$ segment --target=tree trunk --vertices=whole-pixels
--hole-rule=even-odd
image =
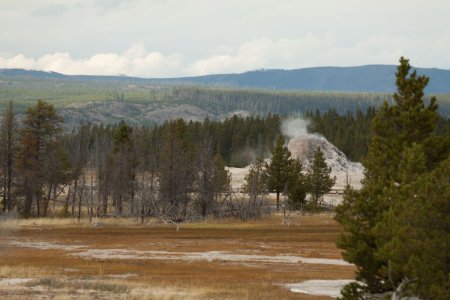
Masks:
[[[103,191],[103,195],[102,208],[102,213],[103,215],[107,215],[108,201],[108,195],[106,191]]]
[[[23,213],[25,217],[29,217],[31,212],[32,205],[33,195],[31,191],[26,191],[25,200],[25,202],[24,213]]]
[[[3,211],[5,212],[7,208],[6,190],[6,176],[4,176],[3,183],[4,183],[3,188]]]
[[[91,172],[90,181],[90,207],[89,222],[91,223],[93,215],[93,175]]]
[[[69,203],[71,192],[71,185],[69,184],[68,190],[65,203],[64,211],[64,215],[67,216],[68,216]]]
[[[79,194],[78,209],[78,213],[77,218],[79,223],[81,216],[81,207],[83,194],[83,190],[81,190]]]
[[[40,218],[40,211],[41,195],[40,193],[36,193],[35,196],[36,196],[37,212],[37,218]]]
[[[51,193],[53,188],[53,184],[50,184],[49,188],[48,189],[47,196],[44,201],[43,208],[43,217],[46,217],[47,215],[48,205],[50,201],[51,197]]]
[[[6,192],[7,196],[6,201],[7,201],[8,211],[11,211],[13,206],[12,205],[11,193],[12,181],[12,174],[13,162],[12,155],[13,157],[12,148],[12,132],[10,132],[8,138],[8,142],[9,144],[7,157],[8,155],[7,162],[7,187],[6,185],[7,190]]]
[[[71,215],[74,216],[75,212],[76,196],[78,189],[78,178],[75,178],[74,184],[74,188],[72,200],[72,207],[71,211],[72,211]]]
[[[279,211],[279,204],[280,192],[277,191],[276,194],[276,201],[277,211]]]
[[[134,186],[133,186],[131,191],[130,202],[130,207],[131,215],[134,216],[136,215],[135,210],[135,195]]]
[[[13,207],[11,196],[11,192],[13,171],[13,163],[14,147],[16,139],[15,130],[16,126],[15,117],[13,110],[13,102],[10,100],[8,108],[3,116],[1,127],[1,134],[4,154],[2,165],[3,163],[3,191],[4,211],[11,211]]]
[[[54,212],[56,211],[56,207],[57,191],[57,185],[54,185],[53,194],[52,201],[53,199],[53,210]]]

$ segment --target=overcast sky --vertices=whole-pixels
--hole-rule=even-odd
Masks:
[[[450,0],[444,0],[224,0],[220,1],[210,0],[0,0],[0,68],[19,68],[48,70],[69,74],[89,74],[112,75],[122,74],[145,77],[173,77],[219,73],[234,73],[264,68],[279,68],[290,69],[317,66],[351,66],[369,64],[397,64],[400,55],[408,57],[414,66],[450,69]]]

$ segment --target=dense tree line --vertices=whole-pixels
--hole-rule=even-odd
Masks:
[[[0,135],[3,147],[0,152],[2,181],[3,210],[8,211],[16,210],[25,217],[35,216],[40,218],[50,213],[80,218],[87,213],[90,218],[100,215],[133,216],[144,218],[151,215],[161,218],[185,218],[190,214],[205,217],[210,214],[217,214],[219,206],[223,206],[230,193],[230,175],[224,166],[245,166],[256,161],[256,169],[262,172],[255,189],[252,175],[248,176],[245,190],[250,196],[249,201],[241,201],[241,207],[231,215],[242,217],[242,208],[246,217],[259,216],[262,212],[255,213],[255,207],[269,206],[267,201],[261,201],[261,195],[276,192],[278,209],[280,193],[289,197],[289,209],[297,209],[303,206],[307,191],[311,190],[307,184],[312,175],[304,176],[302,162],[291,158],[280,132],[280,116],[269,114],[266,118],[254,117],[243,118],[234,116],[221,122],[206,119],[202,122],[189,122],[179,119],[148,127],[132,127],[123,122],[115,126],[82,124],[79,128],[67,134],[62,131],[62,119],[51,104],[40,100],[35,105],[29,108],[20,127],[14,113],[12,101],[3,116]],[[258,165],[257,157],[265,157],[273,155],[273,163]],[[334,182],[330,182],[329,186],[314,194],[316,203],[323,193],[330,189]],[[325,174],[331,171],[325,168]]]
[[[365,156],[366,156],[370,139],[370,130],[372,121],[376,111],[374,107],[369,107],[365,113],[359,109],[354,113],[350,111],[344,114],[339,114],[335,109],[331,109],[323,113],[319,111],[312,112],[308,112],[304,115],[310,122],[308,130],[322,135],[339,149],[344,152],[349,159],[353,161],[362,161]]]
[[[83,209],[87,207],[89,216],[109,214],[113,210],[115,215],[148,216],[150,212],[173,216],[186,216],[190,207],[203,216],[212,213],[221,195],[229,190],[230,182],[229,174],[225,170],[225,165],[244,166],[253,162],[256,156],[270,153],[275,138],[280,135],[280,118],[273,114],[264,118],[254,117],[242,118],[235,116],[222,121],[187,122],[181,119],[170,121],[151,127],[132,127],[122,122],[115,126],[82,124],[79,128],[69,133],[62,132],[62,121],[51,104],[40,100],[35,105],[29,108],[20,126],[14,113],[12,101],[3,116],[0,131],[2,146],[0,150],[1,163],[0,167],[3,211],[17,210],[24,216],[46,216],[52,203],[56,208],[57,202],[63,201],[61,214],[81,217]],[[65,199],[61,200],[60,195],[65,195]]]
[[[345,153],[350,160],[355,161],[362,162],[367,155],[371,138],[371,125],[377,111],[376,107],[369,107],[365,112],[359,109],[354,112],[351,111],[341,114],[334,108],[324,112],[317,110],[315,112],[309,111],[305,113],[304,117],[310,122],[308,128],[310,132],[318,133],[322,135],[339,149]],[[436,134],[443,135],[450,133],[450,118],[439,115],[435,129]]]

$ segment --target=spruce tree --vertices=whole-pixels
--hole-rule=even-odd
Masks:
[[[294,210],[299,210],[303,208],[306,196],[307,191],[306,184],[306,177],[303,173],[303,167],[302,162],[298,159],[293,161],[291,168],[291,172],[288,181],[287,185],[288,195],[288,205],[289,209]]]
[[[416,71],[410,73],[411,67],[407,59],[401,58],[396,75],[397,92],[393,96],[394,104],[390,105],[386,100],[372,122],[371,142],[364,165],[366,170],[362,189],[358,191],[348,190],[341,205],[336,210],[336,218],[343,226],[346,232],[338,238],[337,244],[343,251],[344,258],[357,266],[357,279],[365,285],[351,284],[342,291],[345,299],[361,298],[364,293],[381,293],[397,289],[406,276],[405,263],[394,260],[397,255],[412,255],[398,248],[392,253],[392,242],[398,239],[405,227],[396,228],[397,221],[392,216],[404,209],[408,212],[409,208],[403,204],[416,194],[405,191],[399,192],[407,185],[415,184],[416,180],[434,169],[448,156],[450,148],[449,137],[435,137],[434,132],[437,119],[437,107],[436,100],[433,96],[426,106],[423,100],[424,91],[429,79],[424,76],[417,76]],[[405,164],[408,160],[415,163]]]
[[[43,187],[45,183],[46,175],[53,166],[46,164],[47,158],[50,152],[49,149],[54,146],[56,136],[62,131],[61,123],[64,119],[57,115],[53,105],[42,100],[38,100],[36,106],[28,108],[25,118],[23,122],[23,127],[20,132],[20,140],[18,148],[17,166],[19,181],[19,193],[24,195],[24,202],[20,205],[19,210],[23,216],[30,217],[34,201],[36,205],[37,217],[41,215]]]
[[[326,163],[323,151],[318,147],[314,153],[314,158],[308,170],[306,177],[306,182],[308,191],[311,196],[311,202],[310,204],[312,209],[316,209],[320,207],[321,203],[319,201],[325,193],[329,192],[335,183],[336,181],[336,177],[331,177],[330,174],[332,170]]]
[[[133,128],[129,126],[122,121],[114,131],[114,139],[112,159],[112,167],[114,171],[113,184],[112,188],[113,192],[113,197],[117,216],[122,216],[123,212],[123,203],[129,198],[131,201],[131,212],[134,213],[134,201],[133,187],[135,176],[135,157],[134,152],[135,150],[132,137],[133,133]]]
[[[186,215],[188,204],[191,199],[192,186],[194,182],[195,176],[194,160],[195,156],[194,150],[192,146],[192,142],[189,138],[187,125],[185,121],[181,119],[168,122],[163,134],[162,139],[163,143],[161,147],[161,152],[158,171],[159,175],[159,197],[162,207],[162,212],[167,216],[178,219],[179,218],[184,219]]]
[[[284,138],[281,136],[279,136],[276,142],[275,146],[272,151],[272,157],[270,163],[266,165],[268,180],[267,182],[269,190],[276,193],[277,206],[277,210],[279,210],[279,202],[280,194],[285,188],[291,175],[292,165],[294,160],[291,158],[291,154],[287,147],[284,144]]]
[[[431,172],[426,172],[426,164],[425,153],[422,146],[415,144],[403,152],[403,160],[401,164],[401,177],[399,183],[395,183],[388,188],[391,203],[390,207],[374,230],[379,248],[377,252],[377,256],[389,262],[387,271],[388,279],[399,297],[410,294],[418,296],[422,299],[446,299],[450,293],[449,276],[450,266],[448,262],[448,251],[450,244],[450,187],[449,183],[450,175],[450,158],[440,163],[438,167]]]

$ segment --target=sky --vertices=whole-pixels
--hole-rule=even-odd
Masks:
[[[291,69],[321,66],[353,66],[371,64],[397,64],[400,56],[408,57],[414,66],[450,69],[450,0],[444,0],[270,0],[38,0],[0,0],[0,68],[20,68],[53,71],[65,74],[114,75],[124,74],[128,76],[149,77],[175,77],[225,73],[237,73],[260,69]]]

